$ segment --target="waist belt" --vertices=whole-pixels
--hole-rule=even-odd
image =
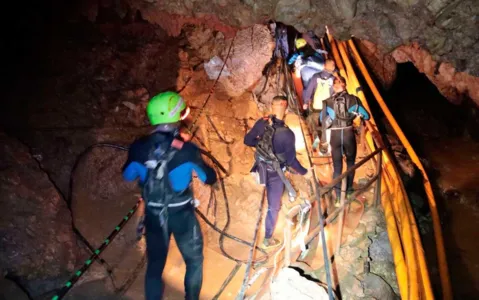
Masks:
[[[296,196],[296,192],[291,184],[286,178],[284,174],[285,169],[286,171],[286,166],[282,167],[279,161],[275,161],[267,160],[261,156],[257,154],[256,158],[261,162],[265,163],[268,167],[272,167],[273,171],[276,171],[278,175],[288,191],[288,193],[291,198],[295,198]]]
[[[328,129],[335,130],[346,129],[353,128],[352,124],[351,126],[341,127],[332,127]]]
[[[185,205],[189,203],[195,204],[195,200],[192,198],[190,198],[182,202],[178,203],[176,203],[168,204],[168,207],[179,207]],[[158,203],[154,203],[150,202],[149,204],[148,202],[148,206],[155,207],[164,207],[164,204]]]

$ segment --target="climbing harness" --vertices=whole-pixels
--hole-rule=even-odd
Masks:
[[[107,263],[99,257],[107,247],[124,227],[138,209],[143,199],[140,199],[128,212],[122,219],[122,221],[115,227],[113,232],[106,238],[100,247],[96,249],[91,246],[83,236],[83,240],[92,248],[92,254],[85,262],[83,266],[79,269],[74,274],[66,283],[50,300],[59,300],[63,298],[74,285],[89,268],[92,264],[94,260],[98,260],[102,263]],[[222,230],[208,220],[208,218],[204,215],[197,208],[195,210],[199,217],[204,220],[207,225],[220,234],[221,239],[226,237],[239,243],[249,247],[253,247],[257,250],[265,255],[256,260],[258,262],[263,261],[267,261],[269,257],[267,252],[252,243],[232,235],[226,232],[227,226]],[[73,196],[73,175],[78,165],[84,156],[95,148],[106,147],[116,149],[123,151],[128,151],[128,147],[107,143],[97,143],[86,148],[83,152],[79,154],[74,164],[70,177],[70,188],[68,198],[68,203],[70,206]],[[146,262],[146,254],[142,259],[134,270],[133,279],[129,278],[123,283],[121,287],[115,289],[115,292],[119,294],[124,293],[128,286],[130,286]],[[200,153],[206,156],[213,161],[214,165],[225,174],[230,175],[223,165],[210,153],[200,148]],[[227,216],[229,224],[229,208],[227,205]],[[233,260],[235,259],[223,252],[224,255]],[[194,201],[195,207],[197,207],[198,202]],[[228,202],[227,198],[225,193],[225,201]],[[226,193],[224,188],[223,184],[223,192]],[[242,260],[240,263],[244,263]]]
[[[274,148],[273,142],[274,136],[277,133],[288,130],[288,128],[286,125],[275,127],[273,120],[276,116],[270,115],[268,118],[268,123],[265,127],[263,135],[260,138],[256,146],[256,151],[255,155],[256,161],[264,163],[272,168],[279,176],[282,182],[284,183],[289,195],[291,203],[292,201],[293,203],[296,197],[296,192],[292,185],[286,178],[284,172],[285,169],[280,166],[286,162],[285,154],[281,153],[275,153]]]

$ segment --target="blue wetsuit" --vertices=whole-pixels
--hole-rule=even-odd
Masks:
[[[166,261],[169,246],[165,242],[173,234],[179,249],[186,263],[185,287],[186,299],[198,299],[202,284],[203,262],[203,239],[200,227],[195,215],[193,205],[188,203],[180,207],[168,209],[169,213],[166,237],[158,215],[151,209],[145,208],[145,220],[147,253],[148,263],[145,282],[145,296],[147,300],[153,300],[161,299],[163,289],[162,274]],[[174,192],[189,191],[193,171],[197,174],[199,179],[208,184],[214,184],[216,180],[216,172],[204,162],[198,147],[192,143],[186,141],[181,148],[167,164],[169,181]],[[174,138],[172,134],[156,132],[148,136],[143,137],[134,142],[129,149],[128,158],[123,169],[123,177],[130,182],[138,178],[141,188],[146,181],[148,172],[145,163],[149,159],[148,154],[159,142],[171,144]]]
[[[364,120],[369,120],[369,114],[362,105],[361,100],[355,96],[344,91],[334,95],[326,100],[324,100],[323,109],[320,116],[320,121],[324,120],[328,116],[332,119],[331,134],[331,138],[330,142],[334,173],[333,174],[333,179],[338,177],[342,173],[343,163],[343,153],[346,157],[347,169],[350,169],[355,163],[357,148],[355,136],[352,125],[354,117],[345,126],[341,126],[334,110],[334,102],[337,97],[345,97],[346,101],[346,105],[349,113],[353,113],[360,114]],[[355,174],[352,172],[347,177],[347,190],[351,191]],[[339,183],[335,187],[336,195],[338,198],[340,194],[341,183]],[[326,131],[323,127],[321,141],[326,142]]]
[[[265,238],[271,238],[273,234],[281,205],[281,198],[284,191],[284,184],[277,172],[265,163],[256,161],[251,171],[259,173],[261,183],[266,185],[268,205],[268,211],[265,224]],[[288,166],[292,168],[301,175],[307,174],[307,170],[299,162],[296,157],[295,142],[295,137],[293,132],[289,128],[285,130],[276,131],[273,137],[273,149],[276,154],[281,154],[285,158],[285,162],[282,167]],[[262,118],[257,121],[253,127],[244,138],[244,144],[251,147],[255,147],[258,143],[259,139],[264,133],[265,127],[268,123],[268,118]],[[283,121],[273,117],[273,127],[278,128],[285,126]]]

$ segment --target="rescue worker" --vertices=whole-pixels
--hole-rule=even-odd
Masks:
[[[294,133],[285,124],[283,120],[288,104],[287,98],[283,96],[275,96],[272,102],[272,115],[258,120],[244,138],[244,144],[251,147],[256,147],[255,163],[251,171],[259,176],[259,183],[266,186],[268,205],[268,210],[265,225],[265,237],[263,243],[263,248],[271,248],[279,245],[281,242],[274,238],[273,235],[281,206],[281,199],[286,184],[287,189],[293,189],[291,185],[285,178],[283,171],[288,167],[294,169],[297,173],[311,177],[311,172],[304,168],[296,158],[295,141]]]
[[[184,141],[179,134],[181,123],[188,113],[189,109],[181,96],[174,92],[163,92],[152,98],[147,105],[147,113],[150,123],[156,127],[150,134],[135,141],[129,149],[128,157],[123,169],[123,177],[128,181],[139,179],[139,184],[142,190],[142,196],[145,202],[145,226],[148,263],[145,282],[145,295],[147,300],[157,300],[162,298],[163,285],[162,280],[162,273],[165,266],[171,234],[173,235],[186,264],[186,273],[184,282],[186,295],[186,299],[199,299],[200,291],[202,286],[203,260],[203,238],[199,223],[195,215],[194,198],[190,186],[193,170],[205,184],[213,185],[217,180],[215,171],[203,161],[198,147],[194,143]]]
[[[303,87],[308,87],[309,81],[314,74],[319,72],[324,69],[324,58],[322,54],[327,52],[319,49],[314,49],[308,45],[306,40],[303,38],[298,38],[295,42],[297,52],[292,55],[288,61],[288,65],[295,65],[296,75],[298,75],[298,71],[302,79]]]
[[[325,151],[329,145],[326,142],[326,129],[331,127],[331,134],[330,141],[333,164],[333,179],[337,178],[342,173],[343,165],[343,153],[346,157],[347,170],[355,164],[357,149],[355,134],[353,128],[353,121],[357,116],[365,120],[369,120],[369,114],[362,105],[361,100],[355,96],[347,93],[346,88],[346,81],[344,77],[339,76],[334,79],[333,85],[334,95],[325,101],[323,111],[322,109],[320,120],[322,123],[321,151]],[[348,196],[353,192],[352,188],[354,177],[354,171],[347,176],[347,191]],[[336,201],[335,205],[339,204],[340,193],[341,189],[341,182],[335,186]]]
[[[271,31],[275,40],[275,49],[273,55],[274,58],[282,58],[286,59],[289,55],[289,48],[287,32],[287,26],[281,23],[271,21],[269,24],[270,31]]]
[[[318,126],[319,117],[322,109],[323,101],[332,96],[333,92],[333,83],[335,76],[338,76],[336,67],[334,61],[330,59],[326,60],[324,70],[314,75],[309,82],[309,84],[303,92],[303,101],[304,99],[303,109],[306,113],[309,126],[312,132],[316,135],[321,130]],[[313,144],[313,149],[317,149],[319,145],[319,138],[317,135]]]

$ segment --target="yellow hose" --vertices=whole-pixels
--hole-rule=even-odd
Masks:
[[[452,299],[452,288],[451,288],[447,262],[441,226],[436,203],[430,182],[423,166],[420,160],[404,134],[389,110],[368,72],[352,40],[348,40],[348,44],[361,71],[382,110],[393,129],[408,153],[412,160],[421,172],[424,180],[424,185],[430,208],[433,221],[434,232],[436,244],[436,248],[443,295],[443,299],[447,300]]]
[[[413,231],[404,201],[399,192],[399,179],[396,172],[390,172],[390,174],[394,176],[395,188],[393,192],[391,201],[393,201],[395,205],[392,206],[400,225],[398,228],[399,230],[406,263],[407,263],[408,285],[407,284],[408,291],[407,295],[402,295],[403,298],[408,299],[419,299],[419,286],[417,260],[415,248],[413,241]],[[343,43],[339,43],[338,48],[347,71],[349,84],[349,90],[355,94],[356,88],[360,86],[353,68],[349,60]],[[386,159],[384,165],[388,168],[386,169],[393,167],[386,152],[383,153]],[[407,280],[399,279],[405,273],[397,272],[398,281],[404,282]],[[363,93],[361,93],[361,100],[367,103]],[[405,288],[403,285],[402,289],[404,292]]]

